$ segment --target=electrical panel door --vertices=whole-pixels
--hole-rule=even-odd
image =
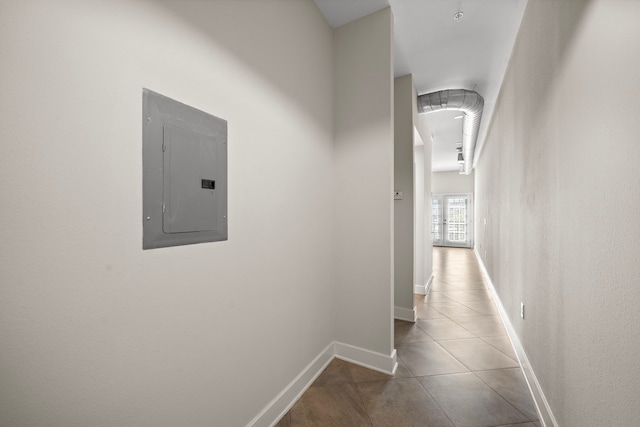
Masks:
[[[227,125],[226,121],[145,89],[143,95],[143,248],[147,249],[205,242],[227,240]]]
[[[178,233],[216,230],[222,218],[219,218],[221,204],[215,186],[216,181],[219,186],[223,178],[219,175],[223,168],[219,163],[222,159],[219,146],[212,137],[165,124],[164,129],[164,192],[165,210],[163,218],[163,232],[168,233]]]

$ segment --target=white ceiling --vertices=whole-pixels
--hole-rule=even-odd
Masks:
[[[390,6],[394,17],[394,56],[396,77],[412,74],[418,94],[423,94],[446,89],[461,89],[474,90],[484,97],[485,103],[476,150],[477,155],[482,146],[526,5],[527,0],[314,0],[329,23],[334,28],[381,9]],[[458,170],[456,146],[462,139],[462,120],[454,118],[461,113],[454,111],[442,111],[421,115],[421,119],[428,122],[433,137],[433,171]],[[465,14],[457,23],[452,16],[460,10]]]

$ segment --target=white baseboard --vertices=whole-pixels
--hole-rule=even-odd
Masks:
[[[397,358],[395,348],[390,356],[343,343],[334,341],[326,348],[289,383],[256,417],[248,423],[246,427],[266,427],[275,425],[293,406],[335,357],[357,365],[388,374],[393,375],[397,368]]]
[[[339,342],[334,342],[335,356],[340,359],[377,371],[391,375],[393,375],[397,369],[396,350],[394,349],[391,355],[387,355],[347,344]]]
[[[415,294],[426,295],[430,288],[434,278],[433,274],[431,274],[426,284],[424,285],[414,285],[414,292]]]
[[[528,357],[499,297],[490,276],[478,251],[474,247],[474,252],[492,294],[509,337],[521,366],[526,381],[531,392],[543,427],[559,427],[558,423],[543,392],[541,386],[529,361]]]
[[[280,420],[302,395],[335,357],[334,344],[333,342],[328,346],[287,385],[284,390],[279,393],[247,426],[256,427],[271,426]]]
[[[434,278],[433,274],[431,274],[426,284],[425,285],[425,296],[429,291],[433,282]]]
[[[417,319],[417,313],[415,305],[412,309],[410,309],[395,306],[394,309],[394,318],[397,319],[406,321],[411,322],[415,322]]]

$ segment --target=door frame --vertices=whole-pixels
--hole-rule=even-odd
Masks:
[[[444,193],[432,193],[431,198],[440,197],[442,201],[442,214],[443,218],[446,216],[445,207],[444,197],[469,197],[468,222],[468,227],[467,231],[469,238],[469,246],[446,245],[444,237],[445,231],[444,225],[442,225],[442,245],[433,245],[435,246],[450,247],[474,248],[474,200],[473,193],[457,193],[448,192]],[[431,240],[433,241],[433,237]]]

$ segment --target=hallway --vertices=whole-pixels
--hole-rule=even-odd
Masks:
[[[415,295],[418,320],[416,324],[395,320],[395,343],[398,354],[398,369],[393,377],[337,359],[332,362],[277,425],[279,427],[312,426],[452,426],[458,427],[503,426],[538,427],[536,410],[512,348],[472,250],[452,248],[434,248],[434,280],[428,295]]]

